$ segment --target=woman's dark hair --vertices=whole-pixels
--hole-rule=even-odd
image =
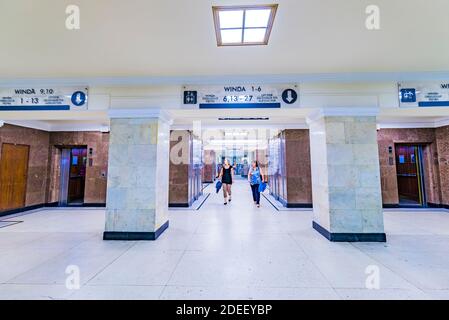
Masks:
[[[257,168],[258,166],[259,168],[259,164],[257,160],[254,160],[254,162]]]

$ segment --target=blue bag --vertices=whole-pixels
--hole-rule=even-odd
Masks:
[[[262,182],[259,186],[259,192],[262,192],[260,193],[264,192],[267,186],[267,183],[266,182]]]
[[[216,184],[216,192],[217,194],[220,190],[222,186],[222,183],[219,179]]]

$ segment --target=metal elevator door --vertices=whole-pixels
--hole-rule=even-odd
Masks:
[[[70,170],[71,150],[69,149],[62,149],[61,151],[60,168],[60,175],[59,198],[59,206],[66,206],[68,203],[68,190],[70,174]]]

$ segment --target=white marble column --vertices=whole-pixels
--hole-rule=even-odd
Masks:
[[[377,141],[376,110],[361,108],[352,108],[344,109],[321,110],[310,116],[308,120],[310,131],[313,207],[314,216],[313,227],[324,236],[332,241],[356,241],[381,242],[386,241],[384,230],[380,180],[379,158]]]
[[[169,169],[169,136],[170,124],[164,114],[156,110],[110,110],[111,124],[109,150],[106,218],[104,240],[155,240],[168,226],[168,191]]]

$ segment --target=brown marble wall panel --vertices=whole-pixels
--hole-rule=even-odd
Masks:
[[[109,133],[93,132],[50,132],[50,152],[49,150],[51,164],[50,167],[49,187],[47,199],[49,203],[59,201],[59,195],[60,161],[61,147],[83,146],[87,146],[88,152],[88,162],[86,170],[85,190],[84,203],[106,203],[107,174],[109,137]],[[92,148],[92,155],[89,154],[89,148]],[[92,166],[89,164],[92,160]]]
[[[45,203],[46,195],[48,159],[49,133],[44,131],[35,129],[22,127],[13,125],[6,124],[0,128],[0,158],[1,156],[1,147],[3,143],[20,144],[29,146],[29,161],[27,181],[26,198],[25,205],[28,206],[41,204]]]
[[[304,129],[286,129],[285,134],[286,164],[287,190],[287,200],[288,204],[311,204],[312,202],[311,162],[310,157],[310,148],[309,131]]]
[[[437,151],[436,146],[435,133],[435,129],[429,128],[413,128],[409,129],[382,129],[378,130],[378,139],[380,168],[382,192],[383,204],[394,205],[399,204],[395,157],[395,144],[400,143],[407,143],[424,144],[423,150],[424,156],[423,162],[425,170],[424,175],[426,193],[428,202],[438,204],[440,203],[440,195],[439,170],[436,155]],[[389,147],[392,147],[392,154],[389,153]]]
[[[179,148],[178,156],[188,161],[188,163],[179,163],[180,159],[170,159],[169,170],[169,205],[182,205],[189,204],[190,200],[189,187],[189,175],[191,171],[191,159],[192,161],[191,150],[192,147],[190,143],[191,139],[191,132],[187,130],[177,130],[176,134],[179,139],[175,141],[170,141],[170,148],[171,152]],[[188,154],[183,154],[184,151]]]
[[[425,193],[427,198],[427,202],[433,204],[441,204],[441,189],[440,172],[438,162],[438,158],[437,143],[432,143],[423,147],[423,159],[424,169]]]
[[[437,150],[438,155],[439,171],[441,189],[441,204],[445,205],[449,205],[449,126],[445,126],[436,129]]]
[[[258,162],[261,169],[262,174],[268,175],[268,151],[267,149],[257,149],[255,153],[255,158]]]
[[[216,174],[216,155],[215,151],[211,150],[204,150],[204,157],[203,155],[204,162],[202,170],[202,182],[205,183],[209,183],[214,181]]]

